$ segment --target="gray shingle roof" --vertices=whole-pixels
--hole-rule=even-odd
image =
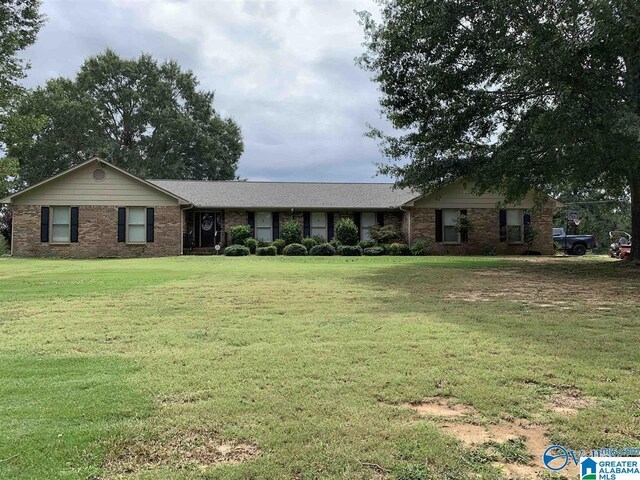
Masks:
[[[419,196],[409,189],[393,189],[393,184],[379,183],[335,183],[271,182],[216,181],[163,180],[148,180],[152,183],[189,201],[198,207],[211,208],[228,208],[337,209],[381,209],[396,208]]]

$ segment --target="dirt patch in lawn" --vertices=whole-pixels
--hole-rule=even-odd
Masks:
[[[400,406],[416,411],[422,416],[432,417],[442,431],[458,439],[468,448],[484,452],[494,459],[493,464],[496,468],[500,468],[508,478],[538,479],[538,473],[546,471],[541,458],[542,454],[549,444],[547,426],[524,419],[519,419],[512,422],[502,422],[495,424],[484,424],[475,410],[471,407],[454,403],[450,400],[436,397],[426,399],[419,403],[405,403]],[[520,445],[521,452],[520,459],[504,461],[504,455],[501,451],[515,444]]]
[[[469,424],[465,423],[440,423],[439,426],[444,432],[457,438],[467,446],[471,446],[488,442],[494,440],[494,438],[488,428],[482,425]]]
[[[513,463],[493,462],[492,465],[496,468],[502,470],[507,479],[535,479],[539,478],[538,473],[542,471],[536,466]]]
[[[467,278],[459,285],[455,292],[449,292],[444,295],[446,299],[470,302],[481,302],[504,301],[540,308],[562,310],[593,309],[603,313],[615,310],[618,305],[636,304],[635,296],[624,292],[630,292],[637,288],[640,284],[635,278],[623,280],[614,276],[598,278],[597,290],[589,288],[575,289],[571,291],[571,298],[567,299],[567,292],[557,286],[560,280],[547,272],[530,270],[525,273],[519,269],[497,269],[495,270],[470,270]]]
[[[526,448],[526,452],[531,458],[527,461],[493,461],[494,466],[503,470],[508,478],[517,478],[530,479],[537,478],[538,473],[546,470],[540,457],[548,445],[547,430],[545,426],[522,419],[516,421],[484,426],[463,424],[454,425],[450,424],[440,425],[443,431],[455,436],[469,448],[482,448],[490,445],[492,451],[500,451],[500,446],[512,441],[521,441]]]
[[[119,445],[109,454],[105,463],[105,469],[109,474],[104,478],[112,478],[158,467],[168,465],[175,467],[191,467],[202,468],[225,464],[236,464],[254,459],[259,456],[260,452],[256,446],[242,443],[226,442],[219,439],[206,432],[188,432],[174,435],[163,440],[155,440]]]
[[[437,397],[425,398],[422,402],[416,403],[406,403],[401,405],[404,407],[409,408],[424,416],[445,417],[461,417],[474,414],[475,410],[467,406],[450,402],[443,398]]]
[[[555,413],[567,415],[572,415],[577,413],[579,409],[595,406],[595,402],[589,399],[582,397],[581,392],[575,388],[569,388],[553,396],[546,406]]]

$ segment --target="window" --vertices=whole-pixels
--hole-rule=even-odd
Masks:
[[[376,212],[363,212],[361,215],[361,230],[360,235],[362,240],[371,240],[369,229],[372,226],[376,225]]]
[[[261,242],[272,242],[272,212],[255,212],[255,235],[257,240]]]
[[[146,207],[128,207],[127,242],[130,243],[145,243],[146,239]]]
[[[311,212],[311,237],[320,237],[326,240],[327,239],[326,224],[326,216],[325,212]]]
[[[51,239],[52,243],[70,243],[70,207],[66,206],[61,207],[52,207],[53,211],[52,220],[52,235]]]
[[[507,210],[507,242],[514,243],[523,242],[523,210]]]
[[[454,243],[460,243],[460,238],[458,225],[459,221],[459,210],[455,209],[443,209],[442,213],[443,221],[443,242]]]

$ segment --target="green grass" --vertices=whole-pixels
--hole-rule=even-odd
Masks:
[[[598,446],[640,446],[640,272],[602,259],[524,259],[431,257],[327,258],[245,258],[187,257],[163,259],[83,261],[0,259],[0,479],[63,479],[109,477],[106,460],[120,446],[205,431],[216,439],[257,445],[262,455],[244,463],[203,468],[171,466],[130,472],[127,478],[179,479],[204,478],[247,479],[383,478],[416,479],[500,478],[499,471],[427,420],[396,404],[442,395],[473,407],[484,422],[533,417],[549,425],[552,441],[585,451]],[[554,414],[545,407],[552,395],[571,387],[593,402],[573,416]],[[502,453],[525,458],[518,448]]]

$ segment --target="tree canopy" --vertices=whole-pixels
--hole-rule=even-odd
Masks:
[[[0,112],[6,110],[11,100],[20,89],[18,81],[25,77],[25,72],[28,68],[28,63],[17,54],[35,42],[36,36],[44,21],[39,12],[40,0],[4,0],[0,4]]]
[[[158,63],[148,54],[133,60],[121,58],[110,49],[103,54],[87,59],[74,79],[60,78],[49,80],[44,87],[35,88],[22,98],[13,114],[9,117],[5,136],[9,154],[19,160],[20,179],[29,185],[97,155],[143,178],[161,178],[219,180],[233,179],[243,148],[240,127],[231,119],[222,117],[213,107],[214,93],[198,90],[198,80],[191,71],[184,71],[173,61]]]
[[[492,0],[480,1],[452,0],[382,0],[382,21],[378,24],[368,12],[360,13],[366,36],[366,50],[359,63],[371,72],[381,91],[382,112],[397,131],[393,136],[375,129],[369,133],[380,140],[383,153],[391,160],[380,167],[381,172],[396,177],[399,185],[428,190],[458,178],[472,179],[477,192],[492,190],[504,193],[508,199],[517,199],[533,187],[544,192],[605,189],[610,195],[631,195],[633,236],[640,241],[640,34],[640,4],[635,0]],[[635,248],[634,259],[640,259],[640,248]]]
[[[39,12],[40,0],[5,0],[0,3],[0,133],[4,130],[7,113],[22,90],[18,82],[25,77],[25,73],[29,66],[25,60],[19,57],[19,53],[33,43],[44,21]],[[13,159],[3,156],[0,160],[0,198],[11,188],[18,171],[17,162]]]

